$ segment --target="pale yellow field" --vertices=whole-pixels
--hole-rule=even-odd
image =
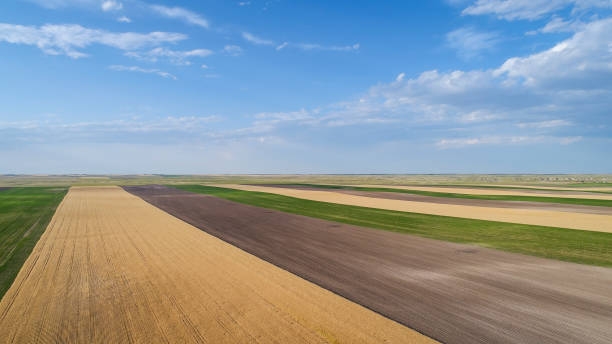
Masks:
[[[258,186],[227,184],[216,184],[215,186],[251,191],[265,192],[310,200],[374,208],[437,215],[486,220],[576,229],[606,232],[612,232],[612,216],[604,215],[537,210],[504,208],[483,207],[396,200],[359,196],[352,195],[330,191],[317,191]]]
[[[510,187],[520,187],[525,188],[542,189],[562,191],[601,191],[612,192],[612,187],[595,186],[593,187],[570,187],[558,186],[554,187],[550,186],[540,186],[518,185],[510,185],[506,184],[502,185],[496,184],[491,184],[491,186]]]
[[[0,303],[0,343],[29,343],[153,343],[164,342],[187,343],[326,343],[432,343],[431,339],[242,251],[175,218],[117,187],[91,187],[71,189],[10,289]]]
[[[355,186],[365,187],[388,188],[436,192],[464,194],[483,195],[503,195],[526,196],[549,197],[569,198],[592,199],[612,200],[612,194],[566,194],[555,192],[548,193],[542,192],[535,193],[517,190],[504,190],[496,189],[447,187],[414,186],[388,185],[352,185]]]

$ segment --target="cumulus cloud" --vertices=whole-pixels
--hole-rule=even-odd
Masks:
[[[120,16],[122,17],[117,18],[117,21],[123,23],[131,23],[131,19],[129,17],[125,16]]]
[[[128,52],[124,55],[131,57],[152,62],[157,62],[159,58],[167,58],[171,63],[179,65],[189,65],[192,63],[187,59],[194,57],[206,57],[212,55],[213,51],[206,49],[198,49],[183,51],[174,50],[163,47],[158,47],[151,50],[142,52]]]
[[[492,50],[500,41],[499,33],[493,32],[480,32],[471,27],[463,27],[450,32],[446,36],[447,45],[456,50],[458,55],[463,58],[468,59],[476,57],[480,55],[484,52]]]
[[[534,144],[540,142],[555,144],[570,144],[589,134],[606,136],[605,130],[612,125],[609,110],[612,106],[612,18],[586,24],[582,30],[551,48],[528,56],[510,58],[498,67],[486,70],[426,71],[412,79],[401,73],[392,82],[376,85],[356,99],[309,111],[257,117],[257,129],[267,128],[271,132],[286,125],[315,127],[360,126],[362,131],[384,126],[387,135],[401,135],[412,128],[420,128],[414,133],[426,133],[436,136],[424,138],[440,147],[453,145],[467,147],[482,144]]]
[[[150,8],[155,12],[159,14],[168,18],[178,19],[190,24],[205,28],[209,28],[209,22],[200,15],[196,13],[186,9],[179,7],[170,7],[159,5],[151,5]]]
[[[150,46],[155,46],[165,43],[177,42],[186,39],[186,35],[178,33],[162,32],[141,33],[129,32],[116,33],[103,30],[86,28],[79,25],[70,24],[56,25],[49,24],[38,27],[0,23],[0,42],[38,46],[45,54],[56,55],[66,55],[73,58],[80,58],[88,55],[78,50],[94,44],[100,44],[123,50],[132,50]]]
[[[143,73],[149,74],[153,74],[166,78],[177,80],[176,76],[170,73],[162,71],[158,69],[147,69],[137,66],[112,65],[108,68],[115,71],[123,71]]]

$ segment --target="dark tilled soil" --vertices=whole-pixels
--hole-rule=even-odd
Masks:
[[[467,205],[471,206],[524,209],[559,211],[565,212],[597,214],[612,215],[612,207],[552,203],[524,201],[506,201],[492,200],[470,199],[441,197],[427,196],[404,193],[390,192],[379,192],[336,189],[328,189],[296,185],[278,184],[252,184],[258,186],[263,186],[287,188],[318,191],[327,191],[354,195],[368,197],[399,200],[444,204]]]
[[[336,293],[445,343],[612,343],[612,269],[580,265],[514,254],[472,246],[450,243],[401,234],[342,224],[247,205],[161,186],[139,186],[125,189],[173,215],[227,242]]]
[[[0,192],[10,189],[12,187],[0,187]]]

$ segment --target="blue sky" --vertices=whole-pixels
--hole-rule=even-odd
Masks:
[[[55,0],[16,0],[0,4],[0,173],[612,173],[612,0],[291,1],[287,0],[252,1]]]

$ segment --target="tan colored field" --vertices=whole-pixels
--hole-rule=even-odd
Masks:
[[[518,187],[525,188],[542,189],[562,191],[599,191],[612,192],[612,187],[595,186],[591,187],[572,187],[558,186],[554,187],[550,186],[543,186],[521,185],[511,185],[505,184],[501,185],[495,184],[491,184],[491,186],[510,187]]]
[[[216,186],[242,190],[264,192],[311,200],[382,209],[466,218],[556,227],[606,232],[612,232],[612,216],[605,215],[522,209],[500,208],[490,208],[484,207],[396,200],[358,196],[330,191],[315,191],[273,187],[227,184],[217,184]]]
[[[384,185],[354,185],[352,186],[383,188],[389,188],[425,191],[447,193],[469,194],[478,195],[503,195],[526,196],[552,197],[565,198],[595,199],[612,200],[612,194],[582,194],[578,193],[540,192],[525,190],[524,191],[516,190],[487,189],[483,188],[455,187],[441,187],[419,186]]]
[[[375,342],[430,343],[431,339],[244,252],[177,219],[117,187],[71,188],[10,290],[0,302],[0,342],[30,343],[43,342],[119,343],[196,342],[205,343],[268,342],[289,343],[371,343]]]

